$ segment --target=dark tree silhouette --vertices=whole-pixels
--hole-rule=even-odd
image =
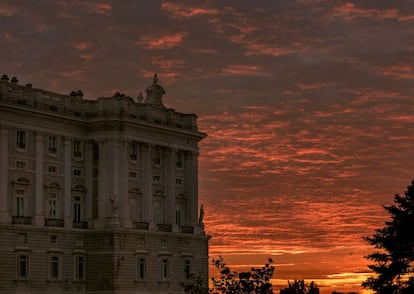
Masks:
[[[191,275],[190,280],[187,282],[183,283],[183,285],[185,293],[190,294],[208,294],[209,292],[208,286],[205,284],[207,284],[200,274],[198,275]]]
[[[374,264],[367,266],[377,275],[369,277],[366,281],[362,283],[363,287],[368,288],[379,294],[410,294],[414,293],[414,179],[403,196],[396,194],[394,198],[394,204],[390,206],[384,206],[384,209],[390,214],[391,220],[386,222],[383,228],[375,230],[375,234],[371,237],[366,237],[365,240],[376,248],[376,252],[369,254],[366,258],[374,262]]]
[[[215,267],[219,270],[220,276],[219,278],[212,278],[212,289],[210,289],[210,293],[215,294],[269,294],[273,293],[272,286],[270,280],[272,277],[274,272],[274,268],[271,264],[274,262],[270,258],[267,263],[261,268],[251,268],[250,271],[238,273],[230,270],[226,265],[221,255],[219,258],[212,261]]]
[[[317,294],[319,293],[319,289],[315,283],[313,281],[308,284],[303,280],[295,280],[293,281],[288,281],[288,288],[283,289],[279,292],[282,294]]]

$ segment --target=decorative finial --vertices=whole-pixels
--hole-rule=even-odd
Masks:
[[[156,84],[158,83],[158,80],[157,73],[155,73],[153,79],[153,83]]]

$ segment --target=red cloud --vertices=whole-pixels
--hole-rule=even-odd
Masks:
[[[172,18],[182,19],[196,16],[207,15],[216,15],[220,13],[217,9],[213,9],[197,7],[191,7],[181,4],[169,2],[163,2],[161,6],[161,9],[170,13],[172,13]]]
[[[359,17],[372,18],[381,20],[388,19],[398,19],[399,9],[389,9],[385,10],[375,9],[366,9],[358,8],[353,2],[349,2],[335,8],[332,15],[339,17],[343,17],[344,19],[349,21]]]
[[[92,48],[94,44],[92,42],[84,41],[77,41],[73,42],[72,46],[77,49],[81,51],[88,50],[86,49],[90,49]]]
[[[147,49],[170,49],[178,46],[182,43],[184,38],[187,34],[184,32],[181,32],[171,35],[154,36],[150,35],[142,36],[138,42],[135,44],[142,46]]]
[[[256,76],[269,76],[270,74],[263,71],[261,67],[259,66],[254,65],[248,66],[250,65],[230,65],[225,68],[222,69],[222,72],[229,74],[237,75]]]

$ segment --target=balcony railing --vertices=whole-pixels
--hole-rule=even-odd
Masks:
[[[12,216],[12,223],[15,224],[31,225],[32,223],[32,217],[20,216]]]
[[[64,220],[62,219],[49,218],[45,218],[45,226],[58,227],[64,227]]]
[[[169,224],[157,224],[157,227],[158,231],[167,232],[171,232],[172,230],[172,226]]]
[[[149,223],[145,222],[134,222],[135,229],[144,230],[148,230],[149,228]]]
[[[182,233],[193,234],[194,230],[195,229],[191,226],[180,226],[180,233]]]
[[[86,221],[73,221],[73,228],[77,228],[86,229],[88,228],[88,222]]]

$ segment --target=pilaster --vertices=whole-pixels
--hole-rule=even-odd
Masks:
[[[122,228],[123,226],[128,228],[132,227],[132,223],[131,219],[128,198],[128,187],[129,183],[128,172],[128,141],[124,141],[119,143],[119,150],[118,154],[119,156],[118,160],[119,166],[119,193],[120,197],[119,206],[120,204],[119,211],[119,215]]]
[[[44,147],[43,149],[44,141],[44,135],[37,133],[35,136],[35,172],[35,187],[34,220],[34,225],[40,226],[44,226],[44,218],[43,201],[44,203],[43,194],[43,159]]]
[[[107,148],[107,142],[102,140],[97,142],[99,150],[98,169],[98,219],[95,223],[94,227],[98,227],[100,228],[104,226],[106,215],[107,196],[106,181],[107,173],[110,173],[106,165],[108,157]]]
[[[143,209],[143,221],[148,223],[154,227],[153,221],[154,222],[153,218],[152,189],[152,181],[153,183],[152,174],[152,145],[147,144],[143,144],[141,149],[142,153],[143,173],[142,179],[143,183],[143,197],[142,201]]]
[[[165,208],[164,210],[166,214],[166,223],[173,225],[173,231],[177,231],[180,229],[176,227],[176,219],[175,221],[176,213],[175,193],[176,177],[175,167],[176,163],[176,155],[177,151],[173,148],[166,149],[166,170],[165,174],[166,180],[166,195]]]
[[[85,144],[85,174],[86,184],[85,207],[85,219],[90,225],[92,221],[93,194],[93,142],[91,141],[86,141]]]
[[[10,223],[10,217],[8,209],[8,150],[8,130],[4,128],[0,128],[0,223]]]
[[[198,157],[199,153],[197,151],[193,151],[186,154],[186,178],[188,179],[187,184],[188,193],[187,194],[187,223],[190,225],[198,225]]]
[[[65,228],[72,228],[72,218],[71,213],[72,203],[71,199],[72,179],[72,154],[71,150],[72,140],[69,138],[64,138],[64,144],[63,142],[64,148],[64,189],[63,210],[64,224]]]

